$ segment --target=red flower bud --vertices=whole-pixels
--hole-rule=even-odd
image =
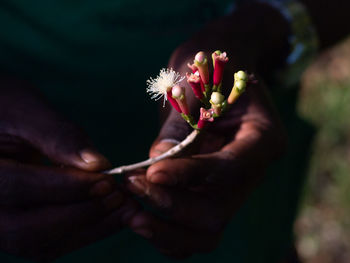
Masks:
[[[202,99],[203,98],[203,94],[201,86],[201,81],[199,76],[192,73],[193,74],[188,74],[187,72],[186,76],[187,78],[187,82],[190,84],[195,95],[198,99]]]
[[[172,89],[172,98],[175,99],[178,105],[181,110],[182,113],[186,115],[189,115],[189,110],[188,105],[186,99],[185,93],[185,89],[184,88],[179,86],[180,85],[175,85]]]
[[[209,73],[207,59],[204,53],[204,52],[201,51],[196,54],[194,62],[195,66],[197,67],[201,78],[205,86],[209,84]]]
[[[172,92],[170,91],[168,91],[167,94],[167,99],[176,111],[180,113],[182,112],[177,102],[172,96]]]
[[[197,125],[198,129],[202,129],[206,126],[207,122],[203,120],[198,120],[198,121]]]
[[[225,65],[228,61],[229,60],[227,56],[226,52],[221,53],[221,51],[215,51],[212,55],[213,62],[214,68],[213,81],[213,85],[218,86],[221,84],[223,76],[224,68]]]

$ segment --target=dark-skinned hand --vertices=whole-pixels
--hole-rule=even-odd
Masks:
[[[51,109],[39,93],[24,82],[2,77],[1,82],[0,111],[0,251],[38,261],[49,261],[81,247],[115,233],[120,230],[124,222],[137,208],[136,203],[125,197],[121,190],[117,187],[113,178],[97,172],[109,167],[108,161],[93,148],[87,137],[81,130]],[[45,156],[53,165],[43,165],[41,161]]]
[[[211,252],[218,244],[225,227],[256,186],[263,180],[267,166],[284,151],[286,140],[285,132],[270,99],[262,78],[258,78],[258,83],[249,85],[245,92],[226,114],[212,123],[201,135],[196,143],[180,157],[164,160],[152,165],[146,170],[141,170],[128,174],[127,186],[130,191],[142,198],[159,211],[157,215],[146,210],[140,211],[129,221],[129,225],[134,232],[148,239],[161,252],[174,258],[184,258],[196,253]],[[254,22],[246,19],[247,12],[254,18],[254,9],[249,8],[232,17],[212,25],[204,32],[200,33],[190,41],[181,46],[174,54],[169,65],[183,75],[189,71],[185,65],[192,60],[197,51],[205,50],[208,56],[217,49],[226,50],[231,61],[226,65],[223,87],[227,94],[233,86],[233,73],[242,69],[257,73],[260,66],[256,57],[260,57],[258,48],[251,50],[255,44],[245,45],[254,39],[253,33],[258,29],[259,20]],[[175,145],[170,139],[180,141],[192,130],[176,111],[172,110],[164,124],[159,135],[150,150],[150,156],[157,156]],[[284,21],[275,11],[263,5],[255,12],[267,12],[272,20],[280,21],[282,27]],[[186,86],[186,94],[193,113],[198,112],[199,108],[194,99],[190,87]],[[247,28],[238,28],[235,34],[224,33],[228,27],[225,23],[242,25],[243,20],[247,24]],[[218,42],[205,45],[207,39],[214,39]],[[262,40],[256,43],[261,47],[268,44]],[[232,35],[242,35],[241,39],[233,39]],[[276,47],[275,51],[277,59],[281,55]],[[273,63],[273,57],[267,62],[266,67]],[[209,32],[215,32],[211,36]]]

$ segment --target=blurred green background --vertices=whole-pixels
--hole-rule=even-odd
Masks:
[[[307,185],[305,186],[303,200],[298,218],[295,224],[295,228],[297,243],[297,249],[304,263],[341,263],[350,262],[350,37],[337,46],[321,54],[305,73],[302,82],[302,88],[298,108],[300,115],[317,127],[318,132],[313,147],[313,152],[308,177]]]

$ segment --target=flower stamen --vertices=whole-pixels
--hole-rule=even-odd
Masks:
[[[145,83],[147,83],[147,87],[146,91],[150,94],[152,99],[158,100],[162,98],[162,96],[164,100],[163,104],[163,108],[165,106],[165,102],[168,98],[167,99],[167,94],[170,90],[171,92],[172,87],[180,83],[185,77],[180,75],[177,71],[176,73],[172,68],[166,68],[168,69],[162,68],[158,76],[156,78],[152,78],[152,77]]]

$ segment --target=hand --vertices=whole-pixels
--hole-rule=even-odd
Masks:
[[[266,167],[276,158],[282,154],[286,144],[285,132],[275,111],[262,80],[258,79],[260,83],[247,87],[246,91],[225,115],[215,121],[202,135],[195,146],[191,148],[192,152],[178,158],[164,160],[153,165],[145,171],[137,171],[128,175],[129,179],[126,183],[129,190],[163,212],[161,216],[145,211],[140,211],[129,221],[129,225],[134,232],[148,239],[163,253],[172,257],[181,258],[187,257],[194,253],[204,253],[213,250],[217,245],[226,225],[245,200],[263,179]],[[169,66],[183,74],[188,71],[186,64],[200,48],[206,50],[214,51],[218,47],[227,47],[223,50],[228,52],[230,59],[224,78],[223,89],[229,92],[233,83],[233,73],[240,69],[246,69],[250,72],[259,72],[257,60],[254,56],[260,57],[261,50],[252,51],[248,50],[255,42],[245,45],[245,40],[254,41],[254,34],[250,34],[248,29],[245,35],[242,27],[238,30],[243,35],[227,33],[226,37],[221,38],[222,42],[217,41],[229,26],[223,26],[221,21],[217,27],[211,26],[207,32],[219,32],[215,29],[220,28],[219,37],[211,36],[202,33],[193,40],[180,47],[173,56]],[[150,151],[151,158],[158,155],[175,145],[169,139],[182,141],[191,129],[173,109],[168,117]],[[217,40],[213,48],[202,47],[204,43],[209,43],[202,36],[212,40]],[[189,98],[191,92],[187,92],[189,105],[196,106],[193,96]],[[241,19],[246,22],[246,17],[243,13],[232,19],[237,22]],[[279,50],[271,44],[270,48],[274,48],[275,55],[280,61]],[[241,40],[233,39],[232,35],[240,35]],[[200,111],[197,106],[195,108],[192,113]],[[266,34],[266,43],[270,40]],[[253,10],[246,11],[251,15]],[[280,21],[280,26],[285,21]],[[258,40],[257,45],[262,44]],[[271,59],[266,63],[272,63]]]
[[[50,260],[116,232],[122,227],[124,221],[137,209],[137,205],[123,194],[117,187],[113,178],[96,172],[110,167],[108,161],[94,149],[83,132],[51,109],[41,98],[40,94],[23,82],[3,79],[1,83],[2,89],[2,94],[0,98],[0,250],[19,256],[42,261]],[[41,160],[44,156],[52,162],[61,166],[43,166]]]
[[[145,211],[140,211],[129,223],[130,227],[137,233],[149,239],[161,252],[174,257],[186,257],[194,253],[203,253],[213,250],[218,243],[226,225],[238,209],[264,176],[266,166],[283,151],[285,143],[284,132],[274,114],[264,94],[262,85],[256,85],[250,87],[237,105],[221,119],[214,123],[199,140],[197,147],[198,154],[162,161],[151,166],[146,172],[141,171],[129,175],[128,189],[134,193],[144,198],[154,206],[162,210],[168,218],[164,219]],[[173,146],[170,142],[161,142],[166,138],[173,138],[182,125],[176,115],[171,114],[150,152],[151,157],[157,155]]]

